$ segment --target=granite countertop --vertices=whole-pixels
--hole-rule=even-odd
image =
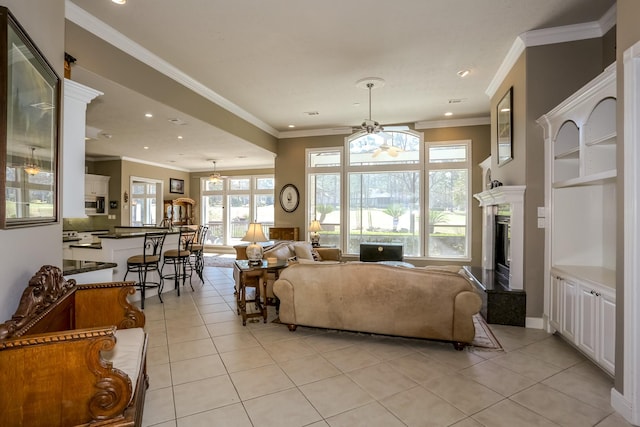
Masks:
[[[118,267],[116,263],[106,262],[84,261],[76,260],[71,260],[63,259],[63,275],[65,276],[95,271],[112,268]]]
[[[79,248],[98,249],[102,249],[102,247],[101,243],[97,242],[98,243],[87,243],[71,244],[70,247],[73,248]]]
[[[119,239],[128,238],[143,237],[147,233],[145,232],[129,232],[125,233],[114,233],[102,235],[98,236],[102,239]],[[166,233],[169,234],[177,234],[180,232],[177,230],[167,230]]]

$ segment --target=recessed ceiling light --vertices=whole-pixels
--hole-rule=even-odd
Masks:
[[[112,2],[116,4],[121,5],[125,4],[127,0],[111,0]]]
[[[150,148],[147,146],[142,147],[146,150],[147,150]]]
[[[444,115],[447,116],[451,116],[454,114],[451,112],[445,112]]]
[[[151,113],[145,113],[145,117],[149,118],[153,117],[153,114]]]
[[[291,124],[287,126],[290,128],[295,128],[295,125]]]
[[[457,75],[462,78],[463,78],[469,75],[470,74],[470,70],[466,69],[465,70],[461,70],[457,72]]]
[[[177,138],[179,139],[183,139],[183,138],[180,134]]]

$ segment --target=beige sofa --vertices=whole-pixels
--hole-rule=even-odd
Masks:
[[[280,321],[294,331],[297,325],[430,339],[452,341],[457,349],[461,349],[475,337],[473,315],[479,312],[482,300],[466,276],[458,272],[459,268],[434,267],[420,268],[407,268],[371,263],[352,262],[326,265],[321,263],[293,265],[282,271],[278,280],[274,283],[273,291],[280,300]]]

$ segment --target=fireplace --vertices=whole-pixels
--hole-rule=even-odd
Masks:
[[[497,280],[508,287],[509,283],[511,258],[511,218],[510,205],[498,205],[498,214],[495,215],[494,236],[494,268],[496,279]]]
[[[480,292],[483,303],[481,313],[488,323],[522,326],[526,324],[526,297],[523,280],[524,240],[524,186],[502,186],[473,195],[478,199],[483,210],[482,267],[465,267],[465,269]]]

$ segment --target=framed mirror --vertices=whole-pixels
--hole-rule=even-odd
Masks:
[[[498,165],[501,166],[509,161],[513,159],[513,128],[512,124],[513,120],[513,110],[512,106],[513,100],[513,88],[512,86],[497,104],[497,153]]]
[[[0,128],[0,162],[3,172],[0,182],[0,193],[3,198],[0,208],[0,228],[7,228],[50,224],[58,221],[58,148],[60,111],[60,78],[7,8],[0,6],[0,66],[5,77],[0,83],[0,120],[3,124]]]

